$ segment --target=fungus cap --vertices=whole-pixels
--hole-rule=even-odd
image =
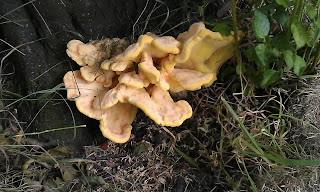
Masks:
[[[104,137],[105,137],[116,143],[124,143],[128,141],[130,137],[132,128],[131,124],[133,121],[136,115],[137,111],[137,107],[127,103],[118,103],[113,106],[107,109],[105,113],[100,121],[100,129]]]
[[[97,77],[102,75],[103,73],[104,72],[100,69],[94,66],[93,67],[88,65],[84,66],[80,68],[81,75],[85,80],[90,82],[94,81]]]
[[[120,71],[124,71],[129,68],[132,68],[133,66],[133,62],[128,60],[129,61],[119,61],[107,60],[103,62],[100,67],[105,70]]]
[[[113,71],[109,70],[102,70],[102,74],[96,78],[96,82],[103,84],[104,87],[108,88],[112,86],[114,82],[113,83],[113,79],[116,75],[117,74]]]
[[[122,84],[121,84],[116,87],[108,91],[105,95],[101,97],[101,106],[96,99],[93,103],[93,107],[101,107],[103,109],[111,107],[119,103],[129,103],[141,109],[148,116],[158,124],[164,126],[170,126],[172,127],[179,126],[187,119],[191,117],[192,113],[192,108],[186,101],[182,100],[174,102],[170,95],[168,91],[165,91],[160,88],[156,86],[149,88],[150,95],[144,88],[136,88]]]
[[[124,143],[130,138],[131,130],[131,124],[139,108],[156,123],[163,126],[180,126],[184,121],[192,116],[192,108],[185,100],[174,102],[168,91],[175,93],[185,90],[193,91],[205,86],[209,86],[216,80],[216,76],[221,65],[234,54],[234,40],[233,33],[229,36],[223,36],[219,33],[208,30],[202,22],[191,25],[188,31],[180,34],[177,39],[168,36],[160,37],[150,33],[140,36],[137,42],[131,45],[124,50],[125,46],[118,44],[119,39],[97,41],[84,44],[80,41],[76,40],[68,42],[67,54],[82,67],[79,71],[69,72],[65,75],[64,80],[68,98],[75,101],[79,111],[88,116],[100,121],[100,130],[104,136],[117,143]],[[239,30],[239,38],[244,34]]]
[[[64,77],[64,82],[67,89],[67,95],[69,99],[75,100],[78,110],[82,113],[91,118],[95,119],[100,120],[100,129],[103,135],[107,138],[117,143],[122,143],[126,142],[130,138],[131,132],[131,124],[134,119],[136,115],[137,109],[134,105],[128,104],[118,103],[109,108],[103,109],[103,110],[98,107],[94,108],[92,103],[96,100],[98,104],[100,92],[107,92],[109,89],[104,88],[102,84],[95,82],[97,81],[88,82],[82,78],[80,71],[69,71]]]
[[[136,43],[131,45],[122,53],[118,55],[114,58],[114,61],[128,61],[139,62],[141,59],[142,53],[145,52],[149,54],[152,58],[161,58],[166,57],[169,53],[176,54],[180,52],[178,51],[180,51],[178,47],[180,43],[172,37],[166,36],[162,37],[158,37],[154,35],[141,35]]]
[[[105,54],[104,54],[100,51],[98,51],[97,46],[96,48],[93,44],[87,43],[89,44],[84,44],[84,43],[78,40],[72,40],[68,42],[66,51],[67,55],[73,59],[78,65],[83,66],[87,65],[92,66],[100,62],[104,59]]]
[[[150,54],[149,54],[145,52],[143,53],[142,54],[141,61],[138,65],[139,75],[140,73],[144,76],[148,78],[147,79],[151,82],[150,83],[154,84],[159,81],[160,73],[160,72],[154,65],[153,60]]]
[[[85,44],[82,42],[78,40],[72,40],[68,42],[66,51],[69,57],[71,57],[78,65],[83,66],[87,65],[92,66],[99,64],[100,65],[102,61],[119,54],[126,48],[128,47],[129,43],[130,42],[124,39],[115,38],[111,39],[107,38],[106,39],[99,41],[89,41],[91,42]]]
[[[93,82],[89,82],[82,78],[80,71],[70,71],[64,75],[64,83],[67,90],[67,98],[71,100],[75,100],[76,105],[79,111],[89,117],[95,119],[100,120],[102,115],[103,115],[104,111],[95,109],[93,108],[92,104],[95,99],[99,94],[102,91],[108,91],[103,85],[94,81]]]
[[[124,73],[120,75],[118,79],[119,83],[123,84],[137,88],[141,88],[148,87],[150,83],[149,80],[142,75],[140,74],[136,74],[135,70],[130,72]]]
[[[205,28],[204,23],[196,23],[190,26],[188,31],[181,34],[176,38],[183,43],[183,47],[180,53],[175,57],[176,67],[184,69],[191,69],[202,72],[210,73],[217,72],[217,70],[221,65],[224,62],[232,56],[234,52],[234,39],[233,35],[227,36],[223,36],[217,32],[213,32]]]
[[[211,73],[205,73],[193,70],[187,69],[176,69],[176,68],[172,70],[174,71],[168,72],[164,70],[161,70],[160,80],[158,84],[156,84],[164,90],[169,90],[174,93],[186,90],[192,91],[197,90],[201,88],[201,86],[205,85],[211,82],[214,77],[215,76]]]

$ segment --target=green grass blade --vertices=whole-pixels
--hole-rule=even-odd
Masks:
[[[59,84],[53,88],[49,91],[45,93],[37,99],[41,100],[48,98],[47,97],[58,90],[63,86],[64,86],[64,83],[61,83]]]
[[[241,157],[243,162],[243,166],[245,170],[246,174],[251,185],[251,188],[253,192],[258,192],[259,190],[257,188],[255,183],[251,177],[246,167],[245,162],[243,156]]]
[[[283,114],[280,115],[286,117],[287,117],[292,119],[303,123],[317,130],[318,131],[320,131],[320,129],[317,127],[313,125],[312,124],[300,119],[289,115]],[[277,114],[272,114],[268,117],[273,117],[274,119]]]
[[[6,93],[16,96],[20,98],[24,97],[23,96],[17,93],[12,92],[7,90],[0,90],[0,92]]]
[[[13,12],[29,4],[34,2],[36,0],[32,0],[28,2],[20,6],[19,6],[16,8],[12,10],[1,16],[0,15],[0,19],[4,18],[7,14],[8,15]]]
[[[7,140],[14,139],[16,137],[23,136],[38,135],[50,132],[59,131],[70,129],[79,128],[84,128],[87,126],[85,125],[77,125],[79,126],[64,127],[60,128],[56,128],[48,130],[46,130],[39,132],[25,133],[11,136],[4,139],[0,140],[0,144],[5,141]]]
[[[0,21],[0,25],[9,23],[13,23],[24,22],[29,21],[26,19],[22,19],[18,20],[12,20],[1,22]]]
[[[274,156],[269,154],[265,154],[265,157],[277,163],[288,166],[305,166],[320,165],[320,160],[304,160],[290,159],[279,157]]]
[[[316,75],[305,75],[300,77],[301,79],[308,78],[316,78],[320,77],[320,75],[318,74],[314,74]]]
[[[166,17],[163,21],[160,27],[160,29],[164,26],[167,21],[169,17],[170,11],[168,7],[165,3],[166,2],[164,2],[161,0],[154,0],[159,3],[160,3],[165,6],[167,10]]]
[[[221,99],[228,109],[232,115],[236,120],[239,124],[242,130],[249,139],[259,152],[260,153],[259,155],[263,156],[264,154],[263,150],[260,147],[253,137],[251,136],[249,132],[244,125],[240,120],[236,113],[235,112],[225,99],[222,96]]]
[[[27,98],[32,96],[35,95],[40,94],[44,94],[48,92],[50,92],[51,94],[52,90],[53,89],[49,89],[45,90],[42,90],[28,94],[28,95],[22,97],[18,95],[16,95],[22,98],[18,99],[11,103],[5,106],[4,108],[8,108],[13,105],[21,101],[23,101],[27,99]],[[60,88],[58,89],[57,87],[56,91],[59,90],[67,90],[64,88]],[[8,91],[4,90],[0,90],[0,92],[6,92],[10,93]]]
[[[199,167],[193,160],[193,159],[188,156],[177,148],[175,147],[174,146],[175,151],[184,159],[191,165],[196,168],[200,168]]]

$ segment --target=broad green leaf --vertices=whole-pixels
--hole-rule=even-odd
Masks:
[[[308,40],[309,36],[307,31],[305,29],[300,23],[294,22],[293,24],[292,22],[291,28],[291,32],[292,30],[293,37],[296,43],[296,48],[298,49],[304,46]]]
[[[288,0],[276,0],[276,2],[280,5],[284,6],[286,8],[290,6],[290,4]]]
[[[250,47],[249,49],[243,51],[245,56],[251,61],[254,61],[256,56],[255,54],[255,50],[254,47]]]
[[[243,51],[245,55],[250,61],[254,61],[255,63],[258,67],[259,68],[263,68],[265,67],[257,56],[256,53],[255,47],[251,47],[248,49]],[[247,71],[249,69],[248,67]]]
[[[243,75],[245,72],[246,74],[246,68],[244,64],[237,64],[236,68],[236,72],[239,76],[240,74],[241,71]]]
[[[282,7],[278,7],[280,8],[277,8],[276,12],[272,15],[273,19],[274,19],[282,25],[285,25],[286,21],[287,23],[288,17],[289,19],[288,12]]]
[[[264,44],[260,44],[256,46],[255,49],[256,54],[258,58],[261,62],[264,65],[262,66],[267,66],[268,64],[268,56],[269,52],[267,46]]]
[[[283,52],[285,61],[287,66],[287,71],[288,71],[293,68],[294,64],[294,56],[292,52],[288,50],[286,50]]]
[[[317,12],[315,8],[316,7],[311,6],[307,4],[306,5],[306,10],[307,14],[310,18],[311,19],[312,19],[316,16]]]
[[[263,78],[260,84],[260,87],[263,88],[267,87],[267,86],[272,84],[276,82],[279,78],[279,72],[275,70],[271,69],[264,71],[263,76]]]
[[[306,66],[306,63],[303,58],[297,55],[295,55],[294,64],[294,72],[296,75],[300,77],[303,73]]]
[[[270,42],[272,47],[278,48],[280,51],[289,50],[295,51],[295,47],[292,46],[286,36],[286,34],[287,33],[283,32],[281,33],[280,33],[276,35],[272,38]]]
[[[272,55],[271,54],[272,58],[274,57],[277,58],[281,56],[281,54],[278,48],[273,48],[270,50]]]
[[[229,26],[223,23],[217,23],[213,29],[213,31],[219,32],[223,35],[228,36],[230,35],[231,30]]]
[[[270,28],[270,23],[267,16],[259,11],[257,10],[255,10],[254,13],[254,17],[255,17],[252,23],[252,27],[255,34],[257,38],[263,38],[267,36],[269,32]]]

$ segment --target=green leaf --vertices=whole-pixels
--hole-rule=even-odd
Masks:
[[[276,0],[276,2],[280,5],[281,5],[286,8],[290,6],[290,4],[288,0]]]
[[[267,86],[272,84],[276,82],[279,78],[279,72],[272,69],[271,69],[264,71],[263,76],[263,78],[260,84],[260,87],[263,88],[267,87]]]
[[[306,9],[307,15],[308,15],[310,19],[312,19],[316,16],[317,12],[315,8],[316,7],[311,6],[307,4],[306,5]]]
[[[293,37],[296,43],[296,49],[298,49],[304,46],[308,40],[309,36],[308,33],[300,23],[296,22],[294,22],[293,24],[292,22],[291,28],[291,32],[292,30]]]
[[[213,29],[213,31],[219,32],[223,35],[228,36],[230,35],[231,30],[229,26],[223,23],[217,23]]]
[[[293,68],[294,64],[294,56],[292,52],[288,50],[286,50],[283,52],[285,61],[287,66],[287,71],[288,71]]]
[[[272,48],[270,51],[272,55],[271,56],[272,59],[277,58],[278,58],[282,55],[281,54],[278,48]]]
[[[243,51],[245,55],[250,61],[254,61],[258,68],[261,69],[265,68],[265,67],[257,56],[256,53],[255,47],[251,47],[248,49]],[[249,68],[245,69],[247,70],[251,69]]]
[[[280,8],[277,8],[276,12],[272,15],[273,19],[274,19],[282,25],[285,25],[286,21],[287,23],[288,17],[289,19],[288,12],[282,7],[278,7]]]
[[[306,63],[303,58],[297,55],[295,55],[294,64],[294,72],[296,75],[300,77],[303,73],[306,66]]]
[[[250,47],[249,49],[243,51],[245,56],[251,61],[254,61],[256,57],[255,52],[255,51],[254,47]]]
[[[319,30],[320,28],[320,19],[318,19],[315,23],[318,28]]]
[[[246,68],[244,64],[237,64],[236,68],[236,72],[239,76],[241,71],[242,74],[246,73]]]
[[[258,58],[261,62],[264,65],[262,66],[267,66],[268,64],[268,56],[269,52],[267,46],[264,44],[260,44],[256,46],[255,49],[256,54]]]
[[[281,157],[276,157],[270,154],[265,154],[265,157],[278,163],[283,165],[292,166],[305,166],[320,165],[320,160],[305,160],[289,159]]]
[[[203,18],[204,14],[204,10],[202,6],[198,6],[198,9],[201,17],[202,16]]]
[[[270,28],[270,23],[267,16],[259,11],[257,10],[255,10],[254,13],[254,17],[255,17],[252,23],[253,26],[252,27],[255,34],[257,38],[263,38],[267,36],[269,32]]]
[[[287,33],[283,32],[281,33],[280,33],[276,35],[272,38],[270,42],[272,48],[273,47],[277,48],[281,51],[286,50],[290,50],[295,51],[295,47],[292,46],[286,36],[286,34]]]

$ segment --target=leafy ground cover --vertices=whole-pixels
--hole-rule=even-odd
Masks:
[[[73,156],[65,146],[56,147],[56,143],[39,141],[30,136],[48,133],[25,133],[13,111],[9,110],[11,106],[24,104],[30,96],[14,95],[21,98],[8,103],[7,96],[14,94],[5,90],[12,86],[9,75],[1,74],[1,81],[7,83],[2,85],[1,105],[0,154],[0,189],[4,191],[186,191],[237,191],[241,190],[256,191],[319,191],[319,136],[319,85],[318,75],[320,48],[319,43],[320,16],[319,1],[313,0],[266,0],[216,2],[204,0],[200,2],[184,0],[177,9],[171,10],[166,7],[166,3],[159,0],[155,5],[165,7],[163,14],[152,10],[148,21],[135,21],[133,38],[144,32],[147,28],[162,35],[170,34],[175,35],[188,28],[189,24],[198,21],[203,21],[207,27],[226,35],[233,31],[236,37],[239,29],[246,34],[241,42],[237,42],[235,56],[220,69],[218,80],[211,87],[177,96],[186,99],[192,106],[195,115],[178,128],[168,128],[157,126],[140,112],[133,124],[133,136],[128,143],[121,145],[110,142],[97,142],[95,146],[87,146],[83,155],[79,158]],[[64,91],[62,87],[58,86],[50,90],[34,93],[38,99],[46,98],[54,93]],[[54,131],[76,128],[65,127]],[[6,64],[1,59],[1,66]]]

